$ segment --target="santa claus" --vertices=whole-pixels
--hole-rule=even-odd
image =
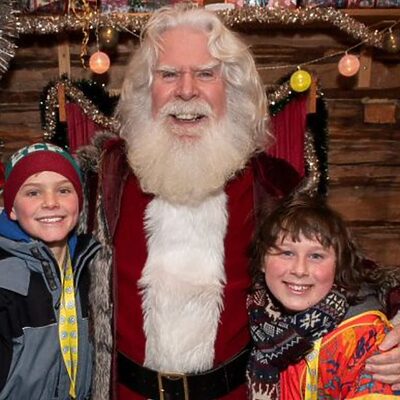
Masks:
[[[289,165],[270,160],[262,151],[271,137],[266,128],[267,116],[265,92],[253,59],[245,43],[223,25],[216,15],[201,9],[166,8],[155,12],[146,25],[140,46],[129,63],[117,111],[121,127],[120,136],[103,143],[98,165],[96,233],[105,246],[93,273],[92,294],[96,357],[93,396],[95,400],[108,399],[112,396],[123,400],[154,399],[210,400],[219,398],[237,400],[246,399],[245,378],[249,338],[245,300],[249,284],[247,251],[254,225],[255,205],[286,196],[301,180]]]

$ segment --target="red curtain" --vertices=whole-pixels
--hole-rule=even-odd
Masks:
[[[100,129],[98,125],[94,123],[91,119],[84,114],[81,108],[77,104],[71,103],[67,103],[66,106],[67,123],[68,131],[68,137],[69,145],[71,153],[74,153],[80,146],[89,144],[96,131]]]
[[[296,96],[277,114],[271,118],[271,128],[276,140],[275,144],[268,149],[267,153],[272,156],[286,160],[296,169],[301,176],[305,176],[304,149],[304,142],[306,126],[307,106],[307,96]]]

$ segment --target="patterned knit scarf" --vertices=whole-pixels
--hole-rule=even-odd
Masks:
[[[348,304],[343,291],[333,288],[319,303],[304,311],[289,315],[282,315],[281,311],[275,303],[264,283],[259,283],[255,291],[247,298],[247,307],[249,315],[251,335],[253,340],[253,348],[251,354],[247,373],[248,377],[250,398],[254,400],[272,400],[279,399],[279,373],[290,365],[295,363],[312,349],[314,341],[331,331],[342,321],[348,308]]]

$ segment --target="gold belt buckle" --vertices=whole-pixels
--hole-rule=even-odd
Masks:
[[[166,400],[164,392],[165,392],[164,388],[163,387],[163,378],[164,378],[175,381],[182,380],[183,387],[184,391],[184,400],[189,400],[189,391],[187,377],[185,374],[173,373],[166,373],[158,372],[157,375],[158,379],[158,383],[159,395],[160,400]]]

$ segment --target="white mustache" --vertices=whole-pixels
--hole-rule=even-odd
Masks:
[[[183,100],[175,100],[166,104],[160,111],[160,117],[163,118],[167,117],[172,114],[172,115],[187,114],[199,115],[213,118],[214,114],[209,104],[201,100],[181,101]]]

